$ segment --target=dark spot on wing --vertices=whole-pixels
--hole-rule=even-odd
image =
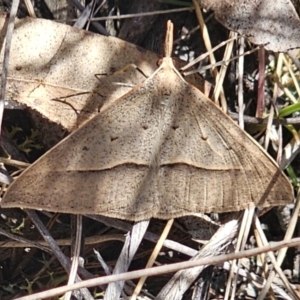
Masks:
[[[118,139],[120,137],[111,137],[111,142],[112,142]]]

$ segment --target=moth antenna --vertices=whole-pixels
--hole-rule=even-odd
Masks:
[[[167,29],[165,41],[164,48],[164,57],[171,57],[172,53],[173,43],[173,30],[174,26],[172,22],[169,20],[168,19],[167,25]]]

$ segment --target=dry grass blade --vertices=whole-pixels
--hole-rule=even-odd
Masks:
[[[245,108],[244,99],[243,79],[244,73],[244,47],[245,47],[244,43],[244,39],[245,38],[241,37],[238,40],[239,50],[238,48],[239,53],[238,64],[237,68],[238,84],[238,112],[239,116],[238,121],[239,125],[243,130],[244,128],[244,106]]]
[[[149,224],[149,220],[145,220],[147,221],[142,221],[135,224],[134,225],[131,231],[127,234],[125,242],[121,253],[114,269],[113,274],[121,274],[127,271],[130,264],[142,240],[147,229]],[[109,284],[107,288],[104,296],[104,300],[119,299],[123,289],[124,281],[114,282]]]
[[[145,268],[149,268],[152,267],[158,255],[169,232],[170,231],[174,221],[174,219],[170,219],[167,223],[155,247],[145,267]],[[136,300],[141,290],[143,285],[145,282],[147,278],[146,276],[140,278],[138,283],[131,297],[131,300]]]
[[[295,292],[291,285],[284,274],[282,269],[280,269],[280,265],[277,262],[275,256],[273,252],[270,252],[266,254],[270,259],[272,263],[272,265],[274,269],[277,273],[284,284],[286,289],[293,298],[294,299],[298,299],[298,297]],[[261,226],[259,219],[256,216],[254,221],[255,227],[256,240],[259,247],[269,244],[262,229]],[[267,291],[271,287],[274,292],[274,284],[270,281],[271,284],[267,284],[266,280],[262,286],[262,290],[259,296],[260,297],[264,299]],[[272,271],[267,269],[268,267],[267,261],[266,258],[267,258],[265,254],[264,255],[260,255],[260,257],[265,266],[264,274],[266,278],[267,278],[269,273],[274,271]]]
[[[11,248],[19,246],[24,247],[36,247],[46,252],[50,252],[50,249],[46,247],[49,244],[39,242],[31,241],[27,239],[24,239],[24,238],[6,231],[4,229],[0,228],[0,234],[9,238],[14,241],[9,241],[1,244],[1,247],[6,247],[7,245],[10,249]]]
[[[25,239],[17,235],[12,234],[0,228],[0,234],[8,237],[12,239],[0,244],[0,248],[21,248],[36,247],[46,252],[50,250],[46,241],[36,241]],[[95,236],[84,238],[85,245],[95,245],[110,241],[119,241],[124,242],[124,235],[120,234],[107,234],[103,236]],[[71,240],[69,239],[55,239],[57,246],[71,246]]]
[[[8,24],[6,24],[6,30],[4,30],[5,34],[5,39],[4,56],[2,70],[1,76],[0,105],[0,133],[1,131],[2,122],[3,118],[4,104],[6,94],[7,78],[10,55],[11,46],[16,15],[19,4],[19,0],[13,0],[11,8],[9,17]]]
[[[111,20],[115,20],[131,18],[148,16],[162,14],[167,14],[177,12],[188,11],[193,10],[193,7],[185,7],[183,8],[174,9],[166,10],[154,11],[150,12],[142,13],[129,14],[120,16],[111,16],[101,17],[91,18],[91,21],[96,21]]]
[[[299,214],[300,206],[300,193],[298,192],[296,204],[290,224],[285,236],[284,241],[289,241],[292,237],[295,229]],[[275,276],[275,272],[271,271],[269,274],[268,280],[260,294],[258,298],[258,300],[262,300],[264,299],[266,295]],[[277,256],[277,263],[280,267],[286,254],[287,248],[285,248],[280,250]]]
[[[155,300],[163,300],[182,299],[182,296],[190,286],[196,279],[206,266],[205,264],[201,266],[189,269],[184,269],[177,272],[172,278],[164,287],[156,297]],[[229,244],[231,244],[232,240],[236,236],[239,225],[238,219],[234,219],[219,228],[218,230],[211,239],[191,260],[197,260],[208,257],[214,257],[223,253]]]
[[[271,106],[270,111],[268,118],[267,128],[266,129],[266,134],[264,144],[264,148],[267,149],[269,145],[271,128],[272,124],[272,120],[274,119],[274,114],[275,114],[274,110],[274,106]],[[276,69],[277,76],[280,76],[283,60],[283,55],[284,54],[280,53],[278,59],[278,61]],[[276,96],[277,94],[278,85],[276,82],[274,86],[273,96],[272,101],[273,99],[273,103],[275,103]]]
[[[244,250],[251,226],[255,208],[251,205],[249,205],[249,208],[244,211],[242,220],[239,228],[239,232],[237,242],[235,246],[235,253],[237,253],[242,250]],[[224,300],[228,300],[231,293],[231,298],[232,300],[235,296],[235,295],[237,284],[238,271],[240,266],[240,261],[238,260],[239,261],[234,260],[231,264],[231,270],[230,270],[226,286],[225,297],[224,295]]]
[[[208,31],[199,5],[197,1],[193,0],[193,2],[200,27],[203,38],[206,48],[206,50],[210,53],[209,55],[211,64],[216,64],[216,60],[213,53],[211,52],[212,48],[212,46],[210,40]],[[226,111],[227,109],[226,110],[227,105],[223,89],[221,86],[219,92],[222,105],[221,105],[223,110]],[[213,73],[215,78],[219,77],[217,68],[213,67],[212,70]],[[217,103],[217,98],[212,99]]]
[[[76,278],[79,261],[80,250],[82,234],[82,215],[76,215],[76,235],[75,242],[74,251],[72,259],[72,263],[68,281],[68,285],[70,285],[74,283]],[[71,292],[67,292],[64,297],[64,300],[70,300],[71,298],[72,293]]]
[[[236,40],[236,36],[234,36],[234,37],[223,42],[214,47],[210,50],[202,54],[195,59],[190,62],[183,67],[179,69],[182,71],[184,71],[196,64],[200,62],[200,61],[204,59],[212,53],[221,47],[225,46],[228,43],[234,40]]]
[[[32,221],[41,234],[43,238],[47,241],[51,249],[66,271],[68,273],[69,273],[71,268],[71,264],[70,262],[65,256],[57,245],[55,241],[50,234],[35,212],[31,210],[26,210],[27,213],[30,217]],[[85,299],[93,299],[88,289],[84,288],[79,291],[84,295]],[[82,281],[81,280],[77,274],[76,276],[76,282]],[[78,293],[76,290],[74,294]]]

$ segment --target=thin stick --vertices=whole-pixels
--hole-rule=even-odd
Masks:
[[[227,65],[229,64],[229,62],[233,61],[239,58],[240,57],[239,55],[234,57],[233,57],[225,61],[224,60],[214,63],[216,64],[211,64],[201,67],[201,71],[202,71],[213,68],[213,67]],[[183,72],[182,74],[185,76],[200,72],[198,71],[200,70],[190,70],[192,71]],[[258,47],[255,48],[244,53],[243,52],[243,56],[245,56],[257,51],[258,49]]]
[[[223,86],[223,84],[226,73],[228,66],[228,64],[223,64],[221,67],[219,72],[216,77],[216,84],[213,95],[213,99],[217,99],[222,95],[224,95]],[[223,61],[228,61],[231,55],[234,43],[234,40],[232,40],[232,41],[226,44],[225,53],[224,51]],[[236,39],[237,34],[232,31],[231,30],[229,37],[229,39],[232,39],[234,36]],[[226,106],[222,101],[222,107],[225,112],[227,112],[227,103],[225,100]]]
[[[298,192],[296,204],[291,221],[290,221],[288,229],[286,232],[283,242],[288,241],[290,241],[291,238],[295,229],[298,218],[300,207],[300,192]],[[257,299],[257,300],[261,300],[265,299],[265,297],[270,287],[270,286],[274,279],[276,273],[273,271],[271,271],[267,280],[266,284],[265,284],[263,289],[259,295]],[[277,264],[280,266],[282,263],[287,251],[286,247],[280,250],[277,256]]]
[[[239,120],[239,125],[243,130],[244,128],[244,109],[243,84],[244,64],[244,44],[245,42],[244,37],[240,37],[238,41],[239,45],[239,49],[238,70],[238,104],[239,110],[238,108]]]
[[[221,263],[235,259],[239,259],[253,256],[271,251],[275,251],[287,247],[297,247],[300,243],[300,238],[295,238],[288,241],[273,242],[266,246],[258,248],[255,248],[235,253],[226,254],[197,260],[192,260],[184,262],[176,263],[164,266],[160,266],[142,270],[134,271],[113,275],[86,280],[75,284],[71,286],[67,286],[56,288],[28,296],[16,298],[15,300],[36,300],[44,298],[52,297],[63,294],[67,291],[96,286],[106,284],[117,281],[131,280],[143,276],[155,276],[167,273],[171,273],[180,270],[205,265],[217,265]]]
[[[267,254],[271,261],[273,267],[276,271],[280,277],[286,288],[288,292],[292,295],[294,299],[299,299],[291,285],[287,279],[279,265],[276,260],[275,256],[273,252],[268,252]],[[257,244],[260,248],[261,247],[268,244],[268,242],[262,228],[258,217],[256,215],[255,218],[254,223],[255,227],[255,231],[254,231],[256,238]],[[260,255],[262,256],[261,260],[264,261],[265,265],[267,265],[266,259],[266,255],[264,254],[265,255]],[[267,277],[266,275],[268,274],[265,274],[266,278]]]
[[[201,10],[197,1],[193,0],[193,2],[200,27],[201,28],[201,32],[206,48],[207,51],[210,51],[210,56],[209,54],[211,64],[215,64],[216,60],[214,56],[211,52],[212,46],[210,40],[209,35]],[[221,105],[223,110],[226,111],[227,104],[223,89],[222,87],[220,93]],[[212,71],[215,78],[219,77],[218,76],[218,70],[215,68],[213,68]],[[217,102],[217,99],[212,99],[216,102]]]
[[[190,62],[179,70],[183,71],[191,67],[197,63],[204,59],[212,53],[216,51],[218,49],[224,46],[228,43],[236,39],[236,36],[232,37],[234,38],[229,38],[229,39],[220,43],[209,51],[206,52],[202,54],[192,61]]]
[[[0,135],[1,133],[1,128],[3,117],[4,105],[6,89],[7,79],[8,68],[10,52],[11,45],[13,33],[15,19],[17,11],[19,4],[19,0],[13,0],[9,16],[9,19],[6,34],[6,39],[4,51],[4,58],[3,62],[1,80],[0,101]]]
[[[68,274],[70,272],[70,268],[71,266],[70,262],[66,257],[61,250],[57,245],[55,241],[50,234],[34,210],[29,209],[25,209],[26,212],[39,231],[42,236],[48,243],[51,249],[65,270]],[[85,295],[86,299],[93,299],[89,291],[84,287],[80,290],[83,295]],[[81,280],[78,275],[77,277],[76,275],[76,280],[77,282],[81,281]],[[69,289],[64,292],[71,291],[73,290]],[[70,285],[69,287],[73,286],[74,285]],[[30,297],[32,296],[27,296]]]
[[[135,14],[129,14],[117,16],[111,16],[101,17],[91,18],[90,21],[97,21],[114,20],[125,19],[127,18],[144,17],[156,15],[173,13],[180,12],[191,11],[195,9],[193,8],[195,7],[191,6],[190,7],[174,9],[164,10],[148,12]],[[63,20],[60,22],[64,22],[75,21],[77,20]]]
[[[265,107],[265,94],[264,90],[265,76],[265,50],[263,46],[262,45],[259,49],[258,54],[259,60],[259,64],[258,68],[259,68],[258,88],[257,106],[256,109],[256,117],[262,117]]]
[[[167,223],[155,247],[145,267],[145,268],[149,268],[152,267],[161,249],[166,238],[170,231],[174,221],[174,219],[170,219]],[[140,292],[147,278],[147,276],[142,276],[144,277],[141,277],[136,287],[130,300],[136,300],[136,299]]]
[[[269,142],[270,138],[270,134],[272,123],[274,116],[275,105],[272,105],[270,109],[270,111],[267,125],[266,132],[264,147],[266,149],[268,149]],[[281,53],[278,55],[278,59],[276,69],[276,74],[279,79],[282,71],[283,57],[283,53]],[[272,100],[274,104],[277,97],[278,83],[276,82],[275,81],[273,95]]]

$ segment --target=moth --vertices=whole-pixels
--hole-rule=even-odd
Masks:
[[[77,214],[98,214],[110,217],[136,221],[152,218],[168,219],[198,213],[238,211],[247,208],[250,203],[263,207],[284,205],[293,201],[293,191],[290,182],[274,161],[252,137],[247,134],[198,89],[186,82],[174,66],[171,57],[171,47],[169,46],[159,67],[150,77],[123,96],[103,107],[98,114],[55,146],[27,169],[10,185],[1,203],[2,208],[19,207]],[[166,45],[172,45],[170,29],[166,39]]]

